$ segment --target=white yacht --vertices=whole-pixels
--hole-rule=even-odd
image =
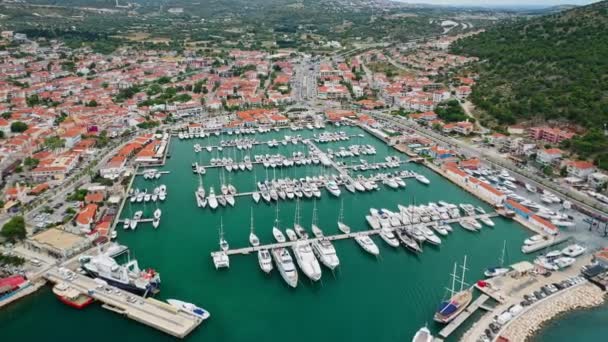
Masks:
[[[366,215],[365,217],[369,225],[374,229],[380,229],[381,227],[379,219],[375,216],[371,215]]]
[[[483,224],[489,227],[494,227],[495,225],[493,221],[487,216],[482,216],[478,218]]]
[[[224,237],[223,226],[223,220],[221,217],[220,224],[220,238],[219,242],[220,248],[223,252],[225,252],[229,249],[229,245],[227,241],[226,241]]]
[[[208,202],[208,204],[211,209],[216,209],[218,206],[218,202],[214,190],[212,186],[209,191]]]
[[[432,244],[436,245],[440,245],[442,241],[439,237],[437,237],[434,233],[429,227],[425,226],[420,226],[420,231],[424,234],[426,241]]]
[[[321,263],[328,268],[332,270],[339,266],[340,262],[335,249],[332,243],[328,240],[324,239],[320,239],[312,242],[312,247],[313,251]]]
[[[380,237],[389,245],[393,247],[397,247],[399,246],[399,242],[392,231],[389,229],[382,229],[380,233]]]
[[[326,188],[333,196],[338,197],[340,196],[341,192],[336,182],[334,181],[330,181],[326,183]]]
[[[368,235],[356,235],[355,238],[356,242],[367,252],[371,254],[376,256],[379,255],[379,250],[377,246],[373,241]]]
[[[478,223],[475,219],[471,218],[464,218],[459,221],[459,223],[463,228],[467,230],[476,232],[480,230],[482,225]]]
[[[415,176],[416,180],[417,180],[421,183],[426,185],[430,184],[430,180],[424,176],[420,174],[416,174]]]
[[[255,203],[258,203],[261,198],[261,196],[259,192],[255,191],[252,194],[253,199]]]
[[[287,249],[283,248],[276,248],[272,249],[271,253],[279,271],[281,275],[285,281],[290,287],[295,288],[298,282],[298,273],[293,262],[293,260]]]
[[[198,317],[202,320],[206,320],[210,317],[210,313],[207,311],[193,304],[174,299],[168,299],[167,302],[171,305],[179,310],[186,312]]]
[[[562,250],[562,254],[568,257],[574,258],[579,256],[586,252],[586,248],[577,244],[573,244],[568,246]]]
[[[412,342],[431,342],[435,339],[434,338],[427,326],[424,326],[417,331],[412,340]]]
[[[344,214],[343,209],[344,211],[343,205],[343,201],[342,199],[341,204],[340,211],[337,224],[338,224],[338,229],[342,232],[346,234],[348,234],[352,231],[351,230],[349,226],[343,223],[344,218]]]
[[[270,254],[267,249],[262,249],[258,251],[258,259],[259,265],[262,271],[268,274],[269,273],[271,272],[273,268],[271,255]]]
[[[251,210],[251,215],[250,222],[251,222],[250,226],[250,230],[249,241],[251,245],[251,246],[256,247],[260,245],[260,241],[254,231],[253,216],[253,210]]]
[[[275,226],[272,231],[274,237],[277,242],[282,243],[286,241],[286,239],[283,233]]]
[[[322,274],[320,266],[309,243],[304,241],[299,241],[294,244],[292,248],[298,265],[305,275],[314,281],[318,281],[321,277]]]

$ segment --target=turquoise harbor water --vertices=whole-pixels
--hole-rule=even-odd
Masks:
[[[194,193],[199,181],[190,169],[193,161],[201,161],[207,165],[212,154],[205,151],[195,155],[192,147],[196,142],[217,144],[219,137],[206,140],[172,140],[171,157],[163,169],[171,172],[156,182],[137,177],[133,187],[150,189],[162,183],[168,186],[168,200],[159,204],[163,212],[160,226],[156,231],[148,224],[140,224],[135,231],[125,231],[118,226],[119,242],[129,245],[132,257],[139,259],[140,267],[153,267],[161,273],[162,285],[159,299],[176,298],[196,303],[210,311],[212,316],[188,337],[188,341],[277,341],[288,339],[292,342],[327,341],[409,341],[415,332],[427,322],[435,333],[441,328],[432,321],[433,312],[444,294],[454,262],[468,256],[468,279],[471,283],[480,278],[485,268],[496,263],[505,239],[509,263],[526,259],[520,252],[521,241],[530,233],[519,225],[502,218],[495,218],[496,226],[474,235],[453,224],[454,233],[444,239],[440,247],[425,246],[422,255],[414,256],[403,248],[393,249],[377,237],[372,237],[380,248],[381,256],[377,259],[367,254],[352,240],[334,241],[341,265],[335,274],[324,268],[321,283],[312,283],[300,272],[300,283],[296,289],[288,288],[276,270],[268,277],[259,270],[256,254],[231,256],[230,270],[216,271],[209,254],[218,249],[218,227],[223,217],[225,236],[232,248],[246,247],[248,239],[250,211],[253,207],[256,231],[262,242],[271,242],[275,207],[264,203],[255,204],[251,196],[237,197],[235,208],[220,208],[214,212],[196,207]],[[3,341],[26,340],[76,341],[85,338],[89,341],[100,341],[136,339],[140,341],[170,341],[171,337],[94,305],[82,311],[76,311],[60,303],[47,288],[0,312]],[[340,207],[340,199],[344,200],[345,222],[354,230],[368,229],[364,216],[371,207],[397,210],[397,204],[438,202],[470,203],[488,208],[483,203],[423,166],[405,163],[401,169],[411,169],[426,175],[431,181],[429,187],[408,179],[406,189],[394,190],[381,185],[381,192],[352,194],[343,189],[339,200],[324,191],[317,203],[319,223],[326,235],[338,233],[336,222]],[[328,128],[327,131],[340,130],[365,137],[353,137],[350,141],[316,145],[325,150],[353,144],[373,144],[377,149],[377,155],[362,157],[370,161],[384,161],[385,155],[398,153],[356,127]],[[265,144],[247,152],[225,147],[223,156],[241,159],[243,154],[288,153],[307,150],[305,145],[289,145],[270,149]],[[336,172],[319,166],[303,166],[268,172],[268,177],[302,177]],[[254,189],[254,172],[241,171],[222,174],[242,192]],[[295,201],[281,201],[279,205],[281,226],[285,228],[293,225]],[[203,179],[207,191],[211,185],[219,192],[221,171],[209,168]],[[149,217],[156,204],[126,204],[121,216],[128,217],[142,208]],[[259,141],[295,134],[306,136],[322,131],[286,131],[258,135]],[[312,200],[302,200],[302,225],[309,230],[313,205]],[[258,181],[267,178],[267,171],[261,165],[253,168]]]

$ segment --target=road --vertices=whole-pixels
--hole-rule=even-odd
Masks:
[[[456,147],[468,158],[475,157],[483,160],[489,163],[495,167],[507,169],[515,175],[522,179],[526,182],[541,188],[549,190],[559,194],[575,204],[601,217],[608,217],[608,206],[594,199],[577,192],[561,187],[557,184],[530,173],[517,166],[502,156],[475,148],[462,141],[441,135],[429,129],[423,128],[416,124],[406,119],[379,112],[372,112],[371,115],[378,120],[387,121],[402,127],[412,129],[416,131],[420,134],[435,141],[441,142],[449,146]]]

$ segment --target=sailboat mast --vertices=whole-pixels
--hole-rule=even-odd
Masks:
[[[457,268],[457,264],[455,261],[454,266],[454,267],[452,275],[452,285],[450,290],[449,288],[450,293],[450,297],[454,295],[455,291],[456,281],[457,275],[456,277]]]
[[[462,275],[460,281],[460,290],[461,292],[464,288],[465,282],[464,283],[465,275],[465,271],[467,270],[466,265],[467,256],[465,254],[464,258],[464,262],[462,266]]]
[[[250,229],[253,234],[254,231],[254,225],[253,212],[253,208],[251,208],[250,211]]]

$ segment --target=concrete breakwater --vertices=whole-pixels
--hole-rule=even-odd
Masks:
[[[506,327],[500,335],[512,341],[524,341],[528,340],[537,332],[541,329],[543,324],[563,313],[574,310],[589,308],[600,305],[605,301],[604,297],[605,293],[595,285],[588,283],[584,284],[566,291],[541,303],[519,316]]]

